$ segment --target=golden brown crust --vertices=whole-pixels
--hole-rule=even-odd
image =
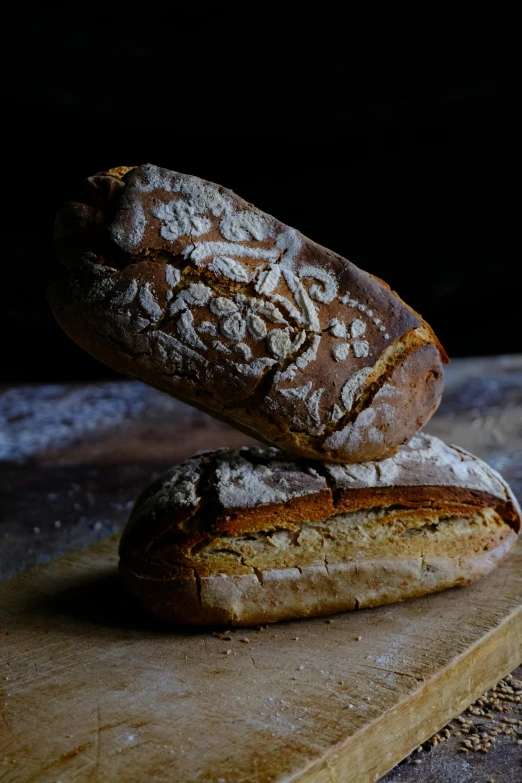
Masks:
[[[418,318],[425,328],[425,329],[429,331],[431,339],[437,348],[440,354],[443,364],[450,364],[450,359],[444,348],[440,342],[432,328],[425,320],[420,313],[412,308],[400,297],[398,293],[391,288],[386,282],[377,276],[371,273],[368,273],[373,279],[388,289],[404,306],[409,308]]]
[[[337,511],[352,511],[358,509],[372,508],[376,505],[387,507],[397,504],[407,508],[435,508],[453,515],[467,516],[466,510],[470,508],[495,508],[501,517],[512,525],[518,532],[519,520],[519,514],[511,501],[507,498],[503,501],[489,493],[460,487],[419,486],[417,487],[401,487],[399,493],[396,488],[378,487],[367,489],[345,490],[340,492],[336,505]]]
[[[356,465],[342,465],[292,461],[275,449],[244,448],[236,452],[226,449],[205,453],[177,466],[156,482],[138,499],[120,543],[120,568],[127,587],[147,606],[160,616],[181,622],[245,624],[347,609],[377,601],[395,600],[466,582],[483,574],[513,545],[520,523],[520,510],[503,478],[477,458],[424,434],[416,437],[392,459]],[[261,603],[275,590],[274,579],[283,591],[280,603],[271,597],[264,611]],[[386,577],[372,577],[372,567],[380,574],[383,560],[387,560]],[[185,593],[195,584],[194,602]],[[322,586],[316,597],[309,591],[317,588],[317,579]],[[175,613],[183,595],[182,615]],[[306,572],[311,579],[299,579]]]
[[[102,173],[105,174],[104,175],[121,179],[130,171],[134,168],[137,168],[134,166],[117,166],[119,167],[112,168]]]
[[[49,288],[49,300],[60,326],[87,351],[121,372],[140,379],[233,424],[248,433],[300,456],[344,462],[363,462],[390,456],[422,426],[435,410],[442,393],[442,363],[446,358],[430,327],[385,284],[254,207],[220,186],[153,166],[115,168],[88,179],[77,202],[66,203],[56,218],[56,250],[61,261],[70,271]],[[383,385],[395,390],[386,400],[376,398]]]

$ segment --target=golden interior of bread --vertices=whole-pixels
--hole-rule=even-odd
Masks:
[[[282,568],[299,568],[319,563],[327,566],[362,559],[370,559],[384,554],[392,558],[422,557],[426,554],[437,554],[457,560],[461,555],[486,551],[498,545],[512,531],[493,508],[479,508],[468,516],[452,516],[439,509],[429,508],[392,508],[367,509],[334,515],[319,522],[299,524],[296,530],[280,529],[269,532],[255,532],[236,536],[226,535],[213,537],[195,546],[183,560],[182,566],[195,567],[200,575],[223,573],[230,576]],[[179,564],[179,548],[171,549],[165,540],[158,543],[156,551],[148,553],[152,560],[171,566]]]
[[[322,615],[391,603],[470,583],[490,572],[508,553],[516,541],[516,532],[491,508],[478,508],[465,516],[449,516],[435,509],[375,508],[368,510],[342,513],[315,523],[301,523],[296,530],[277,529],[269,533],[215,536],[195,546],[186,557],[179,557],[181,550],[164,539],[149,551],[146,564],[119,562],[124,586],[148,610],[165,622],[201,625],[246,625]]]

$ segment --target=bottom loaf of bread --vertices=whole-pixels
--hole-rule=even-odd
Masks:
[[[422,434],[387,461],[342,466],[292,460],[274,449],[247,448],[203,453],[172,469],[142,494],[134,508],[120,545],[120,571],[125,587],[146,608],[162,620],[173,623],[208,625],[249,625],[319,615],[389,603],[469,583],[490,572],[515,544],[520,523],[520,510],[505,481],[476,457]]]

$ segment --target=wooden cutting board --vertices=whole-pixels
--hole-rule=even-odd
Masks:
[[[173,631],[151,621],[120,592],[116,574],[118,538],[114,536],[0,585],[1,688],[0,769],[1,783],[62,783],[88,781],[168,781],[172,783],[365,783],[378,778],[522,661],[522,544],[496,572],[476,585],[387,607],[271,626],[263,630],[243,629],[222,640],[208,631]]]

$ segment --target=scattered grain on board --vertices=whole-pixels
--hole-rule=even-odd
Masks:
[[[509,711],[520,711],[522,699],[522,681],[508,675],[468,707],[462,715],[458,716],[418,747],[414,753],[419,753],[436,748],[440,744],[454,737],[461,737],[458,749],[461,753],[479,753],[486,754],[495,747],[498,737],[502,737],[504,742],[512,742],[518,746],[522,746],[522,717],[511,717],[504,714]],[[411,762],[416,764],[421,760],[410,756]]]

